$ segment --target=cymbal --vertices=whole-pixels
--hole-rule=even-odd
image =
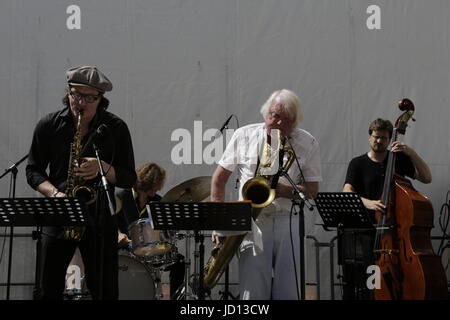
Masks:
[[[211,184],[212,177],[208,176],[200,176],[186,181],[176,186],[167,192],[160,201],[163,202],[198,202],[202,201],[207,198],[210,194]]]

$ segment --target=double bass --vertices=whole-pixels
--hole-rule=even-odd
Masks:
[[[375,290],[375,300],[413,300],[448,299],[446,275],[440,257],[434,254],[431,242],[430,231],[433,227],[434,214],[432,205],[429,199],[414,189],[409,180],[395,174],[395,152],[389,152],[387,165],[382,195],[382,201],[386,208],[384,212],[377,212],[376,217],[378,221],[374,246],[374,252],[376,263],[380,270],[380,287]],[[403,112],[395,123],[392,137],[395,142],[400,134],[405,134],[408,121],[413,117],[415,107],[412,101],[405,98],[399,102],[398,106]]]

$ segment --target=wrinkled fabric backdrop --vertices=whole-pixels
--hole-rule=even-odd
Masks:
[[[349,159],[368,151],[368,124],[378,116],[394,122],[401,113],[396,104],[402,97],[410,98],[416,105],[415,120],[401,138],[415,149],[430,166],[434,181],[428,185],[414,183],[415,187],[432,200],[435,216],[434,236],[442,235],[438,223],[439,212],[450,186],[450,133],[449,129],[450,71],[449,24],[450,2],[446,0],[400,0],[396,1],[364,0],[128,0],[68,1],[40,0],[1,0],[0,21],[0,107],[0,172],[27,154],[35,124],[44,114],[60,109],[65,83],[65,69],[79,65],[96,65],[112,80],[115,89],[106,95],[111,100],[110,111],[126,120],[132,135],[137,167],[149,161],[156,162],[168,170],[169,176],[162,195],[176,185],[192,177],[212,175],[227,139],[216,132],[231,114],[237,115],[229,123],[229,129],[263,120],[258,109],[275,89],[288,88],[299,94],[306,117],[301,126],[317,138],[320,143],[323,181],[319,191],[341,191]],[[324,231],[318,211],[306,212],[306,234],[316,239],[306,238],[307,278],[307,299],[331,299],[329,247],[319,248],[320,297],[317,290],[316,243],[329,243],[337,233]],[[36,242],[29,237],[17,237],[14,242],[12,282],[26,284],[12,287],[12,299],[31,299],[34,279]],[[38,195],[26,183],[24,162],[18,169],[16,197],[33,197]],[[0,282],[6,283],[9,239],[0,238],[0,249],[2,253]],[[238,269],[235,258],[230,269],[231,293],[237,294]],[[9,197],[10,186],[8,174],[0,182],[0,197]],[[237,196],[233,176],[227,188],[227,200],[235,200]],[[33,228],[14,228],[15,233],[28,235]],[[340,286],[334,286],[334,299],[341,299]],[[185,253],[185,240],[176,242],[180,252]],[[207,237],[205,260],[209,257],[210,243]],[[334,266],[333,276],[337,284],[338,267]],[[4,299],[6,290],[3,285],[0,299]],[[0,234],[10,233],[2,226]],[[436,249],[439,241],[432,241]]]

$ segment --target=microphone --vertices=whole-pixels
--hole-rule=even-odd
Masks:
[[[279,167],[277,172],[273,177],[272,179],[270,188],[275,190],[278,183],[279,178],[283,173],[283,167],[284,149],[286,141],[287,138],[283,136],[282,141],[279,151]]]
[[[106,125],[107,124],[101,124],[95,131],[92,135],[92,139],[98,139],[103,138],[108,128]]]
[[[301,190],[297,188],[297,192],[296,192],[303,201],[310,211],[313,211],[313,207],[309,202],[309,201],[306,197],[303,192],[299,191]]]
[[[101,124],[91,135],[88,140],[86,144],[87,146],[93,139],[96,143],[97,142],[102,138],[104,137],[108,128],[106,125],[107,124]]]
[[[89,137],[85,145],[84,146],[82,151],[81,154],[83,154],[85,150],[91,143],[92,142],[97,142],[102,138],[104,137],[108,128],[106,125],[107,124],[101,124]]]
[[[223,133],[223,131],[226,127],[227,129],[227,126],[233,116],[234,115],[230,115],[223,125],[222,126],[219,131],[222,133]]]

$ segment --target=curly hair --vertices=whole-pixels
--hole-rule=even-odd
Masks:
[[[287,89],[282,89],[273,92],[267,101],[260,107],[260,112],[265,119],[267,115],[271,106],[278,104],[284,109],[292,120],[295,127],[303,121],[303,109],[298,96],[292,91]]]
[[[136,170],[137,178],[135,186],[137,190],[147,191],[154,186],[158,184],[163,185],[165,181],[166,177],[166,170],[154,163],[146,163],[140,167]]]

